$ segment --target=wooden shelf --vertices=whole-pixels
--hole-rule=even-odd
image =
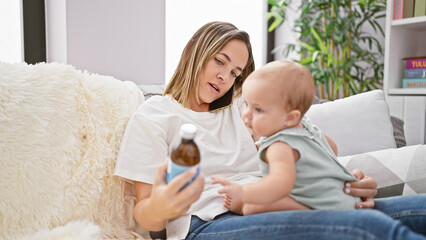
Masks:
[[[426,16],[407,18],[395,20],[392,19],[393,14],[393,4],[394,0],[387,0],[386,27],[385,36],[384,87],[385,92],[389,95],[398,96],[426,96],[426,88],[402,88],[402,82],[404,75],[405,65],[403,61],[404,58],[418,56],[426,56],[426,46],[424,43],[424,39],[426,39]]]
[[[393,5],[395,0],[386,0],[386,11],[384,61],[384,71],[383,88],[386,94],[386,98],[388,102],[391,115],[392,115],[404,120],[404,133],[407,141],[407,145],[426,144],[426,88],[402,88],[402,83],[405,73],[406,65],[403,59],[408,57],[421,56],[426,56],[426,46],[425,42],[426,36],[426,16],[408,18],[393,20]]]
[[[420,17],[406,18],[404,19],[392,20],[391,25],[392,27],[396,27],[396,28],[400,27],[403,28],[416,29],[420,29],[424,30],[426,27],[426,16],[422,16]]]
[[[388,94],[391,95],[403,95],[420,96],[426,96],[426,88],[392,88],[388,90]]]

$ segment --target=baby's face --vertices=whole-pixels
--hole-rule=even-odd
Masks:
[[[252,79],[247,79],[243,85],[242,94],[245,104],[245,108],[242,115],[244,122],[248,128],[258,135],[267,137],[272,135],[279,131],[285,129],[287,116],[288,112],[284,109],[288,109],[284,105],[279,91],[280,87],[270,81],[263,81],[260,79],[250,78]]]

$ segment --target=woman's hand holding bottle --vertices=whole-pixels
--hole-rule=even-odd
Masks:
[[[135,218],[147,229],[153,231],[159,231],[163,229],[169,219],[178,217],[186,213],[192,203],[199,199],[200,196],[204,187],[204,177],[200,174],[187,186],[183,189],[180,189],[197,174],[195,167],[177,176],[167,184],[166,180],[167,170],[167,164],[165,163],[159,167],[153,185],[150,185],[150,194],[145,198],[141,198],[144,192],[147,192],[146,186],[136,191],[142,194],[138,196],[138,204],[135,206],[140,208],[140,210],[135,211]],[[141,187],[135,186],[137,188]]]

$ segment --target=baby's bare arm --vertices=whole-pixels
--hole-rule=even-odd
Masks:
[[[337,157],[338,153],[338,149],[336,144],[330,137],[325,134],[324,135],[328,143],[335,154]]]
[[[271,204],[284,198],[292,191],[296,178],[296,162],[299,157],[296,151],[291,148],[288,144],[281,142],[277,142],[270,145],[267,150],[265,157],[269,165],[269,174],[257,182],[244,185],[240,185],[229,181],[223,177],[215,176],[211,177],[213,184],[220,184],[224,187],[217,192],[224,194],[232,201],[242,202],[238,205],[255,204]],[[226,198],[224,204],[229,209],[232,204],[227,203]],[[266,206],[258,206],[260,209]]]
[[[266,152],[266,159],[269,165],[269,174],[256,183],[249,184],[242,186],[242,193],[241,198],[244,203],[248,203],[263,204],[272,203],[285,197],[292,191],[296,178],[296,170],[295,166],[296,160],[293,149],[285,143],[281,142],[276,142],[269,146]]]

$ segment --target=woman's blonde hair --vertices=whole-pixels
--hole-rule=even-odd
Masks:
[[[242,41],[246,44],[249,56],[247,63],[242,72],[235,81],[233,88],[230,89],[231,92],[224,95],[224,96],[210,104],[215,106],[215,109],[231,104],[232,98],[240,95],[243,82],[250,73],[254,71],[254,62],[249,35],[244,31],[240,30],[230,23],[215,21],[206,24],[199,29],[192,37],[184,49],[177,67],[163,95],[169,94],[186,108],[190,108],[190,99],[191,89],[195,88],[195,92],[198,93],[199,83],[199,77],[201,72],[204,68],[209,60],[223,48],[230,40],[237,39]],[[198,94],[196,94],[196,100],[199,102]]]

